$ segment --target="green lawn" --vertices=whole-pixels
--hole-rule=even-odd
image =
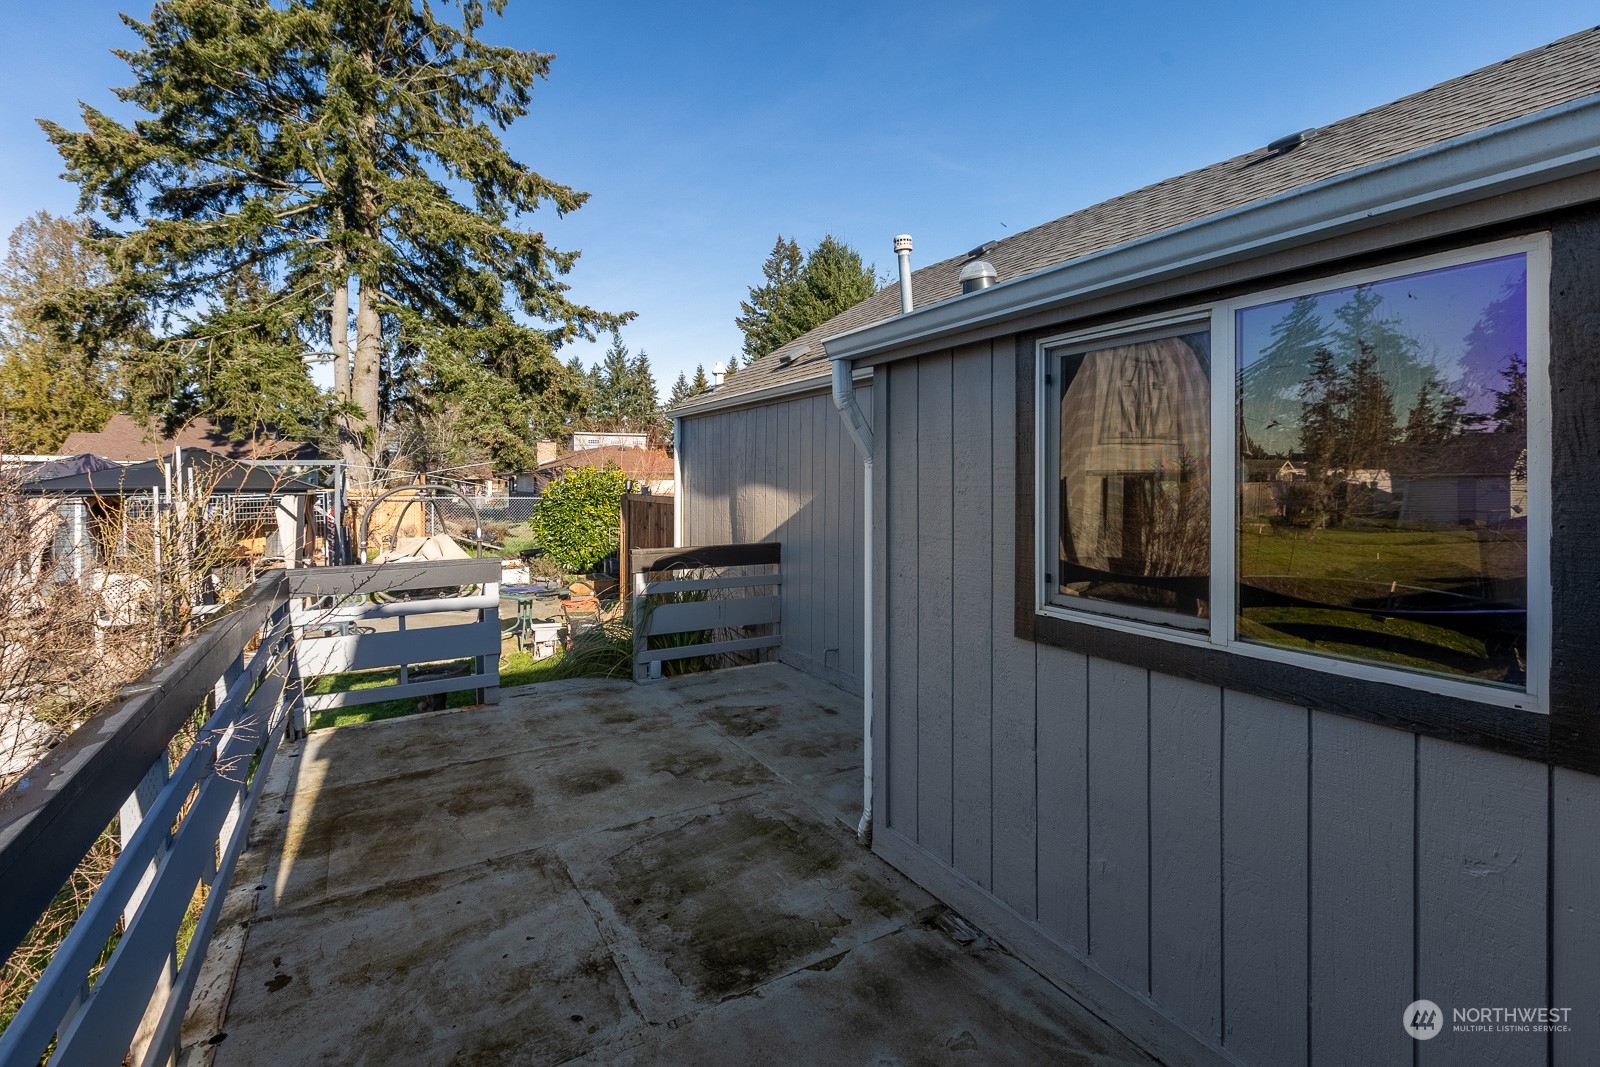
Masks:
[[[1420,586],[1445,585],[1485,578],[1520,579],[1526,572],[1526,549],[1522,540],[1502,531],[1470,528],[1445,528],[1430,530],[1383,528],[1332,528],[1318,529],[1284,528],[1247,522],[1242,524],[1238,540],[1241,577],[1278,576]]]

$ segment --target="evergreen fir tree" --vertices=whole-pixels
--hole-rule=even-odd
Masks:
[[[1505,388],[1494,390],[1495,404],[1490,416],[1494,422],[1496,432],[1521,435],[1525,437],[1527,429],[1527,372],[1525,359],[1513,352],[1502,372]]]
[[[743,351],[748,361],[753,361],[776,349],[793,335],[786,335],[787,309],[793,290],[799,281],[804,258],[796,241],[779,236],[762,267],[764,281],[762,285],[750,288],[748,300],[741,302],[741,315],[736,318],[736,324],[745,336]]]
[[[502,13],[506,0],[282,0],[243,0],[206,4],[161,0],[146,22],[130,21],[143,46],[125,54],[136,82],[118,95],[145,115],[129,127],[86,105],[82,133],[42,122],[82,191],[82,205],[125,229],[103,240],[114,277],[83,307],[90,321],[130,302],[146,302],[170,328],[145,358],[185,366],[223,332],[228,280],[249,267],[271,291],[272,301],[255,306],[259,336],[281,338],[285,356],[319,342],[331,351],[343,451],[352,460],[373,461],[385,409],[413,389],[465,388],[478,400],[541,397],[562,381],[555,348],[626,321],[570,301],[563,281],[577,255],[549,248],[542,234],[517,229],[510,220],[548,204],[563,213],[581,207],[586,195],[542,177],[508,155],[496,134],[526,112],[535,81],[548,75],[551,56],[488,44],[477,36],[488,12]],[[292,398],[302,387],[303,368],[284,357],[258,386]],[[505,441],[526,441],[530,400],[498,407]],[[435,15],[444,6],[456,9],[454,22]]]
[[[1409,445],[1436,443],[1440,422],[1440,413],[1435,398],[1438,393],[1438,382],[1435,376],[1429,375],[1420,386],[1402,433],[1402,440]]]
[[[804,258],[796,241],[780,237],[763,265],[764,284],[750,289],[750,299],[740,304],[742,313],[735,321],[745,336],[743,351],[746,366],[872,295],[878,289],[875,268],[864,264],[859,253],[829,234]],[[738,367],[737,361],[729,360],[729,374]]]
[[[697,364],[695,373],[690,383],[691,396],[705,393],[711,389],[711,384],[702,364]]]
[[[1381,293],[1371,286],[1357,286],[1344,303],[1333,312],[1339,324],[1331,331],[1331,339],[1346,367],[1366,355],[1370,355],[1377,370],[1392,384],[1399,384],[1408,388],[1410,382],[1420,382],[1432,370],[1420,361],[1420,346],[1415,339],[1401,331],[1399,321],[1386,314]]]
[[[828,234],[808,256],[798,284],[782,317],[787,324],[785,341],[803,334],[871,296],[878,289],[874,266],[863,264],[861,254]]]
[[[58,217],[42,211],[23,222],[10,236],[8,253],[0,267],[0,428],[9,452],[52,453],[71,432],[100,430],[112,413],[114,380],[132,348],[126,343],[89,347],[72,337],[61,321],[71,311],[61,301],[74,290],[104,283],[107,267],[91,246],[91,228],[86,220]]]
[[[629,365],[630,388],[628,395],[627,414],[631,425],[648,433],[652,442],[660,441],[666,433],[657,387],[647,353],[642,349]]]
[[[630,353],[622,341],[619,333],[613,332],[610,346],[592,371],[592,382],[595,398],[593,413],[596,429],[619,431],[628,429],[629,402],[628,395],[631,385]]]
[[[1320,346],[1314,351],[1309,372],[1301,387],[1300,450],[1308,467],[1308,474],[1313,480],[1324,477],[1338,462],[1339,445],[1345,431],[1343,415],[1344,383],[1331,350]]]
[[[669,410],[688,400],[694,393],[685,373],[681,371],[674,383],[666,406]]]
[[[1240,373],[1240,417],[1243,429],[1249,431],[1251,443],[1268,454],[1283,455],[1292,447],[1294,426],[1297,413],[1292,397],[1307,374],[1316,351],[1325,344],[1327,329],[1317,312],[1316,298],[1307,296],[1294,300],[1286,313],[1271,329],[1271,341],[1262,348],[1260,356]]]
[[[1359,355],[1346,369],[1343,390],[1345,406],[1341,464],[1348,471],[1375,469],[1386,464],[1389,451],[1398,436],[1391,391],[1371,344],[1362,341]]]

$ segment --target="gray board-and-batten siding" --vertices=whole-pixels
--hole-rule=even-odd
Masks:
[[[1240,692],[1017,637],[1014,631],[1017,422],[1017,344],[1005,337],[877,367],[873,397],[879,446],[876,502],[879,616],[875,849],[1170,1061],[1273,1065],[1430,1064],[1595,1063],[1600,1054],[1600,778],[1557,767]],[[1571,1007],[1571,1034],[1473,1032],[1414,1043],[1401,1027],[1403,1008],[1419,997],[1454,1007]]]
[[[683,419],[679,425],[684,544],[724,544],[777,541],[783,544],[782,625],[781,659],[857,694],[862,691],[863,472],[861,461],[826,391],[774,403]],[[871,388],[861,390],[864,407],[870,404]]]

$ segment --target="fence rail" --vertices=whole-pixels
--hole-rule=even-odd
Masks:
[[[643,682],[662,678],[666,664],[692,658],[765,650],[780,645],[781,599],[777,594],[781,582],[781,544],[774,543],[637,550],[632,555],[632,584],[634,619],[634,679]],[[744,631],[748,636],[731,637],[722,635]]]
[[[112,819],[120,815],[124,850],[0,1040],[0,1064],[37,1064],[54,1039],[53,1065],[119,1062],[127,1049],[134,1064],[169,1063],[193,986],[274,755],[282,741],[305,730],[304,681],[355,663],[406,668],[458,651],[475,659],[473,674],[363,691],[361,701],[473,688],[491,700],[498,686],[497,561],[466,560],[278,572],[259,581],[242,604],[132,686],[37,765],[0,802],[0,955],[10,956]],[[395,620],[394,632],[361,636],[377,653],[335,654],[306,631],[354,620]],[[188,752],[169,770],[166,746],[207,701],[215,706]],[[209,886],[209,895],[179,967],[177,937],[198,885]],[[477,586],[464,596],[382,604],[375,595]],[[467,623],[406,630],[406,622],[443,611],[476,613]],[[108,962],[90,987],[89,974],[122,920],[126,924]],[[299,604],[307,598],[336,603],[326,610]]]

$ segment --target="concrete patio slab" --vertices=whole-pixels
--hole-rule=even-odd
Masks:
[[[504,691],[501,706],[440,712],[317,733],[283,751],[269,783],[186,1029],[186,1064],[483,1064],[1028,1063],[1131,1065],[1152,1062],[1087,1010],[982,936],[969,932],[942,906],[855,841],[850,831],[859,815],[859,700],[776,663],[643,685],[576,680]]]

